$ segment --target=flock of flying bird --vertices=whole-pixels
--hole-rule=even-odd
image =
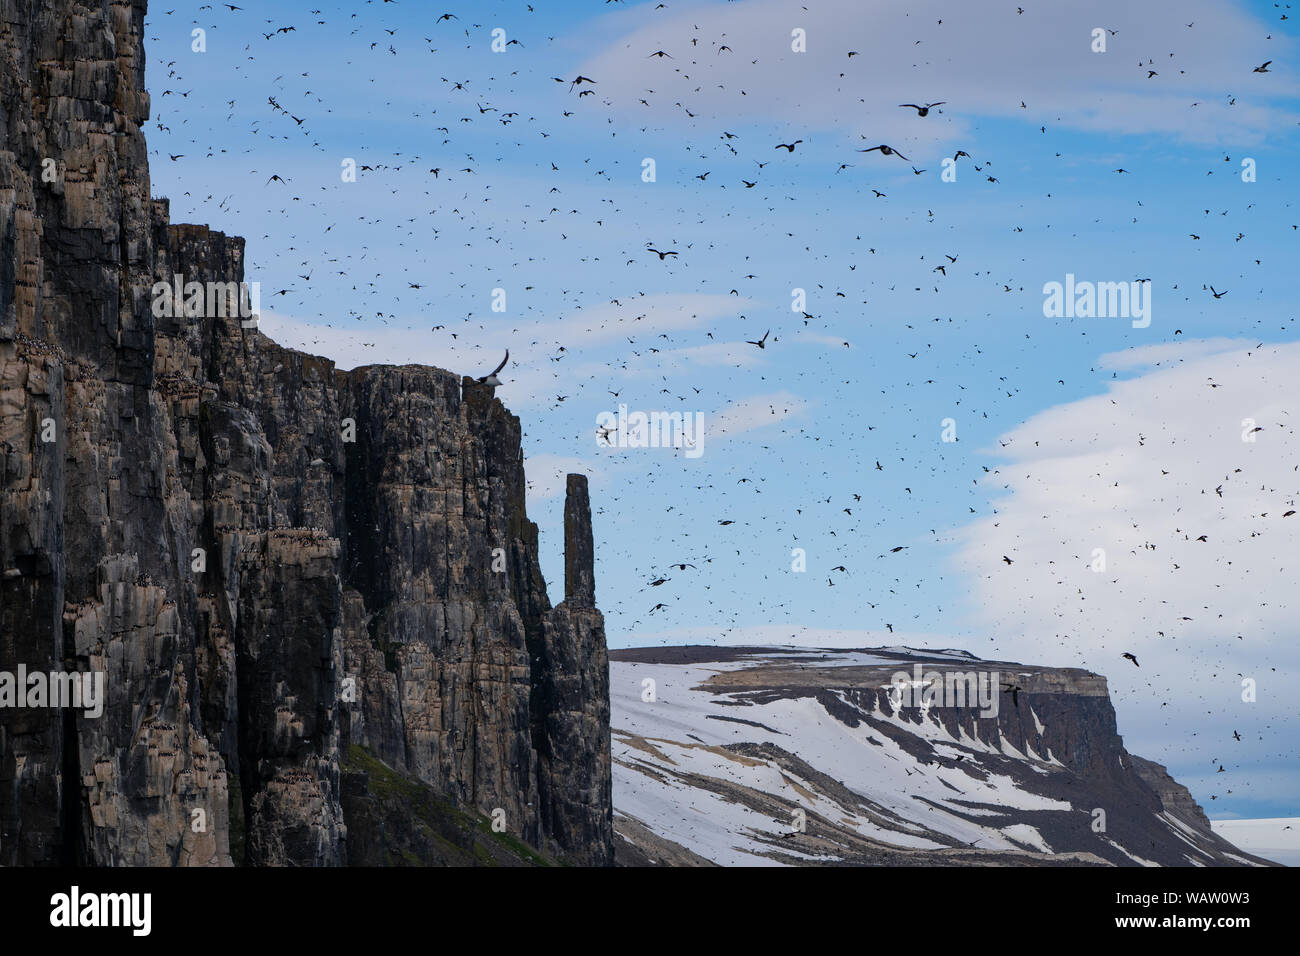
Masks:
[[[751,304],[761,297],[760,268],[740,249],[731,256],[732,270],[720,278],[716,264],[726,244],[710,235],[711,223],[686,204],[670,211],[678,217],[678,236],[671,242],[634,235],[638,222],[625,197],[615,191],[610,161],[593,147],[591,157],[578,158],[582,147],[573,145],[577,134],[559,131],[555,124],[584,122],[579,134],[593,137],[592,123],[608,124],[611,141],[620,133],[631,136],[644,120],[617,121],[618,109],[650,109],[655,92],[649,88],[630,105],[601,97],[606,75],[587,76],[580,68],[524,91],[514,61],[501,60],[501,70],[489,77],[445,77],[424,95],[375,104],[381,114],[404,108],[424,132],[412,149],[355,148],[343,155],[358,155],[357,174],[387,186],[404,214],[394,215],[391,204],[372,214],[349,215],[339,198],[348,187],[313,175],[300,159],[304,149],[332,157],[342,149],[332,107],[314,87],[313,74],[301,52],[281,52],[277,45],[292,42],[327,24],[329,15],[313,9],[311,23],[284,24],[267,20],[265,28],[257,29],[254,10],[235,4],[219,4],[225,9],[220,34],[241,29],[254,31],[243,49],[249,61],[276,59],[275,79],[253,92],[265,70],[232,60],[234,73],[249,79],[231,83],[232,98],[223,98],[226,125],[245,124],[240,134],[248,142],[265,141],[266,149],[249,149],[251,181],[259,187],[261,207],[296,227],[276,264],[267,263],[266,274],[287,276],[286,265],[294,255],[303,255],[292,272],[297,281],[279,282],[268,298],[300,310],[318,304],[322,331],[317,339],[283,344],[323,350],[338,346],[340,335],[351,334],[360,348],[379,356],[384,344],[401,343],[406,335],[431,335],[458,363],[467,360],[461,335],[481,349],[505,336],[510,346],[531,331],[536,337],[515,347],[528,363],[525,370],[528,389],[539,394],[545,380],[561,381],[568,393],[545,400],[544,411],[558,414],[564,402],[600,384],[617,401],[630,382],[644,390],[644,402],[682,403],[706,397],[731,409],[745,400],[720,385],[744,385],[736,379],[723,383],[708,373],[686,390],[675,380],[699,369],[690,363],[703,355],[713,366],[723,359],[741,371],[765,368],[734,349],[749,346],[758,360],[817,345],[860,355],[859,347],[829,314],[840,307],[874,311],[903,293],[942,295],[942,281],[975,258],[964,281],[979,283],[1003,296],[1026,292],[1002,261],[973,252],[941,251],[911,271],[868,281],[855,274],[859,265],[884,250],[890,219],[882,215],[876,238],[850,237],[847,248],[810,258],[808,271],[823,278],[814,290],[823,304],[797,313],[787,322],[758,324],[734,337],[703,319],[690,325],[654,323],[656,298],[690,285],[693,294],[725,296]],[[884,490],[816,495],[818,485],[830,482],[844,460],[854,462],[875,439],[875,424],[838,436],[791,425],[800,403],[781,394],[762,396],[784,436],[797,438],[803,450],[791,455],[808,474],[803,486],[806,498],[755,507],[753,500],[739,507],[746,517],[719,517],[713,534],[706,536],[677,504],[665,504],[661,522],[682,522],[676,534],[666,530],[657,540],[662,549],[690,546],[689,560],[662,563],[651,554],[643,585],[667,596],[643,612],[606,605],[606,611],[624,632],[636,634],[645,617],[669,615],[678,603],[698,610],[702,605],[717,615],[719,631],[743,627],[752,618],[740,601],[710,593],[731,594],[737,587],[716,573],[725,565],[735,577],[747,577],[761,589],[756,608],[769,620],[776,620],[792,601],[773,585],[778,575],[747,566],[747,542],[717,534],[735,525],[753,535],[760,527],[781,540],[807,533],[810,517],[831,549],[825,588],[836,588],[835,575],[849,576],[853,558],[861,559],[862,542],[874,536],[853,511],[866,495],[869,502]],[[793,200],[790,168],[810,154],[820,163],[827,154],[813,131],[755,144],[753,132],[734,126],[708,128],[718,117],[686,102],[677,102],[678,126],[685,124],[683,165],[716,155],[719,166],[682,174],[703,184],[694,188],[754,190],[767,211],[758,217],[758,223],[780,221],[779,202]],[[380,14],[339,14],[351,29],[348,36],[357,54],[377,76],[390,84],[396,74],[383,68],[383,59],[418,55],[435,63],[463,35],[466,50],[486,43],[483,35],[493,24],[464,22],[457,14],[428,15],[429,30],[409,39],[410,27],[398,19],[385,27]],[[967,372],[983,390],[993,378],[974,355],[967,369],[940,369],[934,365],[935,342],[911,322],[892,342],[882,335],[871,348],[890,348],[907,342],[885,361],[905,367],[930,361],[926,372],[917,373],[907,384],[924,390],[946,377],[963,408],[988,420],[990,410],[1007,416],[997,403],[1017,402],[1022,389],[1002,374],[984,393],[965,395],[968,386],[952,380]],[[164,64],[168,85],[154,103],[175,95],[178,109],[153,121],[168,160],[185,169],[182,182],[191,188],[206,178],[202,170],[185,168],[180,160],[212,159],[226,164],[232,160],[215,119],[211,130],[201,131],[191,100],[198,84],[183,90],[182,57],[172,54],[153,60]],[[577,246],[577,252],[556,258],[567,265],[565,275],[544,277],[557,280],[549,301],[528,299],[532,284],[510,293],[528,302],[523,321],[514,307],[508,321],[472,304],[459,316],[451,310],[474,297],[471,290],[489,281],[488,274],[540,274],[546,270],[517,237],[532,232],[542,236],[542,243],[560,248]],[[527,202],[506,212],[493,203],[493,172],[507,155],[532,162],[546,184],[533,189]],[[934,168],[911,166],[918,146],[890,135],[906,149],[861,136],[870,145],[854,148],[874,173],[913,182]],[[729,508],[733,492],[720,490],[711,480],[699,484],[681,472],[680,456],[654,460],[644,482],[665,485],[664,501],[672,502],[684,493],[715,497],[720,507]],[[918,456],[900,447],[897,455],[876,457],[874,467],[863,463],[861,477],[887,471],[905,476],[891,492],[908,501],[918,480],[933,481],[954,468],[943,459],[928,463],[928,475],[918,474]],[[692,35],[688,54],[660,48],[635,52],[635,58],[680,74],[695,67],[701,41],[715,58],[739,55],[727,38]],[[248,199],[238,186],[223,198],[190,196],[195,221],[227,221],[238,231],[237,207],[247,213]],[[915,585],[906,572],[872,571],[873,584],[864,586],[863,601],[873,610],[886,601],[906,613],[900,593]],[[584,271],[608,270],[607,262],[622,261],[626,277],[617,281],[627,290],[657,286],[662,292],[615,292],[606,303],[592,304],[588,290],[609,280],[584,286]],[[922,128],[962,109],[954,93],[954,100],[884,103]],[[595,342],[626,342],[625,354],[607,363],[603,375],[594,361],[572,370],[581,355],[584,336]],[[545,316],[560,313],[601,315],[587,324],[559,326],[574,338],[562,338],[547,325]],[[978,165],[966,149],[954,149],[951,163],[967,160],[982,176],[981,189],[1001,184],[985,158]],[[770,475],[752,472],[738,476],[733,487],[761,497]],[[825,372],[811,372],[846,386],[859,385],[850,365],[831,366],[828,360]],[[795,237],[794,228],[766,226],[776,232],[787,232],[793,256],[798,245],[807,250],[816,239],[814,226]],[[498,366],[477,381],[492,387],[510,383],[500,377],[510,360],[509,348]],[[536,96],[543,84],[565,99],[546,115]],[[513,37],[504,41],[516,56],[536,50],[537,40],[520,29],[527,43]],[[548,424],[536,452],[546,454],[567,424]],[[622,555],[597,548],[601,561],[613,568],[621,559],[636,564],[641,556],[629,550]],[[1228,295],[1219,278],[1203,286],[1206,301],[1213,303]],[[932,228],[944,217],[928,207],[923,215],[908,216],[909,221]],[[321,275],[330,276],[330,289],[344,291],[345,312],[335,307],[339,294],[318,292]],[[919,546],[915,543],[886,548],[875,560],[887,561]],[[439,323],[422,329],[410,317],[422,311],[436,315]],[[768,433],[753,448],[759,457],[773,453]],[[591,438],[589,429],[574,428],[575,448]],[[660,356],[673,356],[676,368],[656,369]],[[844,161],[826,170],[835,174],[859,167]],[[253,238],[249,244],[250,260],[266,253]],[[1203,210],[1208,225],[1229,212]],[[873,201],[890,199],[884,190],[870,186]],[[729,178],[738,162],[755,171]],[[1139,668],[1137,655],[1126,649],[1120,657]],[[832,279],[830,269],[847,258],[850,264]],[[509,269],[483,265],[490,253]],[[982,505],[980,489],[971,487],[968,500]],[[1270,74],[1271,59],[1248,72]],[[932,132],[926,128],[916,139],[923,150]],[[285,165],[265,166],[263,160],[282,155]],[[612,522],[620,519],[616,508],[599,511]],[[895,621],[882,618],[879,625],[893,633]],[[650,395],[644,385],[656,377],[657,392]],[[367,4],[381,11],[397,0]],[[269,231],[261,237],[263,247],[276,241]],[[851,60],[861,53],[849,49],[838,53]],[[1213,227],[1189,234],[1194,243]],[[389,270],[388,262],[402,263],[400,274]],[[1166,290],[1189,297],[1176,283]],[[470,251],[451,248],[444,235]],[[1001,555],[1006,569],[1014,565],[1013,557]],[[659,3],[652,11],[668,13],[668,4]],[[1147,79],[1155,80],[1160,71],[1147,69]],[[441,256],[464,267],[442,265]],[[864,418],[873,418],[875,411],[863,409]],[[657,275],[646,267],[668,270]],[[348,69],[362,70],[349,59]],[[1247,237],[1237,230],[1236,243]],[[608,111],[593,118],[591,110]],[[1038,135],[1049,135],[1045,123]],[[1114,173],[1130,174],[1123,166]],[[361,343],[357,336],[375,339]],[[982,344],[972,350],[982,355]]]

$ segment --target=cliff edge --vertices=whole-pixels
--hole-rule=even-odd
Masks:
[[[537,527],[526,516],[519,420],[486,390],[441,369],[412,366],[337,370],[329,360],[280,347],[239,316],[233,300],[199,315],[155,316],[155,282],[242,283],[245,242],[199,226],[170,224],[167,200],[152,200],[143,125],[149,114],[142,41],[146,1],[0,0],[0,642],[0,670],[104,673],[104,711],[0,707],[0,865],[341,865],[350,862],[612,862],[607,663],[603,619],[596,607],[587,481],[570,475],[566,505],[566,601],[552,608],[538,564]],[[423,832],[400,819],[414,793],[430,811]],[[490,853],[467,835],[488,820]],[[400,853],[360,842],[392,838]]]

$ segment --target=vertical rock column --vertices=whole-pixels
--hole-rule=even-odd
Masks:
[[[562,856],[583,865],[612,865],[613,836],[609,724],[609,673],[603,618],[594,601],[594,550],[587,481],[585,475],[567,475],[565,515],[565,600],[545,616],[543,660],[534,663],[535,705],[539,710],[536,743],[541,767],[540,792],[543,827]]]
[[[564,516],[565,544],[565,595],[564,604],[571,608],[595,609],[594,560],[593,538],[587,477],[570,473],[566,478],[566,498]]]

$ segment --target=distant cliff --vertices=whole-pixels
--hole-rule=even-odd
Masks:
[[[1126,752],[1104,678],[1086,671],[979,660],[962,651],[685,646],[611,651],[618,862],[633,865],[783,864],[794,865],[1155,865],[1172,866],[1271,865],[1216,836],[1193,796],[1160,766]]]
[[[537,528],[527,517],[519,422],[486,390],[443,370],[411,366],[336,370],[328,360],[283,348],[235,317],[154,317],[154,282],[241,282],[245,243],[201,226],[170,225],[166,200],[152,200],[142,125],[150,113],[141,42],[146,1],[0,0],[0,568],[0,670],[105,672],[107,703],[99,718],[74,710],[0,708],[0,864],[174,865],[613,861],[608,684],[603,618],[595,606],[590,510],[585,478],[569,475],[565,513],[565,602],[552,608],[538,564]]]

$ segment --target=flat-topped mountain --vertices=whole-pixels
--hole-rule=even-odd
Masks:
[[[858,650],[686,646],[610,651],[615,822],[618,860],[625,864],[853,865],[1269,865],[1215,836],[1200,806],[1159,765],[1127,753],[1119,736],[1104,677],[1084,671],[980,660],[963,651],[930,651],[896,647]]]

